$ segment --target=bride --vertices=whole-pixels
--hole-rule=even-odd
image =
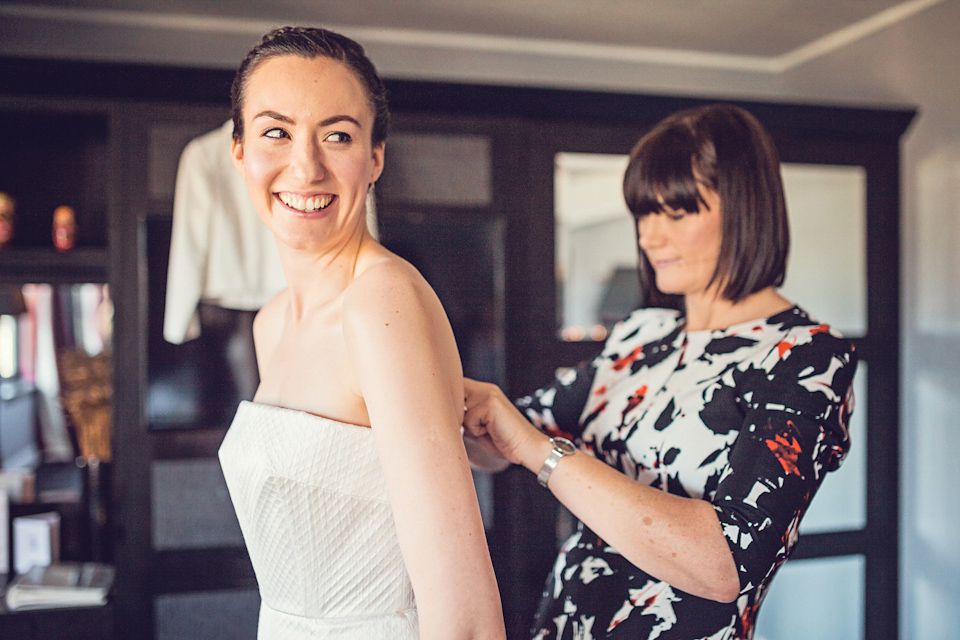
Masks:
[[[437,296],[415,268],[377,243],[365,225],[365,196],[382,171],[388,115],[383,84],[359,44],[336,33],[316,28],[285,27],[267,34],[240,65],[232,90],[235,164],[245,177],[255,209],[277,241],[288,287],[256,315],[254,335],[261,382],[253,402],[243,403],[220,449],[221,462],[256,573],[262,599],[258,638],[501,638],[505,635],[499,597],[460,429],[463,416],[463,373],[452,331]]]

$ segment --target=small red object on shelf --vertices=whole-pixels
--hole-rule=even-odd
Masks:
[[[76,233],[76,217],[73,208],[66,206],[59,206],[54,210],[53,225],[53,243],[57,250],[62,251],[66,251],[74,248]]]
[[[0,247],[2,247],[12,240],[14,232],[14,221],[15,203],[13,198],[4,192],[0,192]]]

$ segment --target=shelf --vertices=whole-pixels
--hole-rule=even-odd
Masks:
[[[108,251],[102,248],[78,248],[65,252],[60,252],[52,248],[27,248],[7,247],[0,249],[0,282],[9,283],[26,283],[31,282],[66,283],[108,282]]]

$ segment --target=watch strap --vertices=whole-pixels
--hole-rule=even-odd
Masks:
[[[547,487],[549,478],[556,467],[560,459],[576,452],[576,448],[574,444],[565,438],[549,438],[553,447],[550,453],[544,462],[537,476],[538,483],[543,487]]]

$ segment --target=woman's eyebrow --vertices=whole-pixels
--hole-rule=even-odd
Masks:
[[[321,126],[328,126],[334,124],[338,122],[346,121],[352,123],[359,128],[363,128],[360,123],[356,118],[348,115],[337,115],[326,119],[321,122]]]
[[[359,128],[363,128],[361,124],[355,117],[345,115],[337,115],[327,118],[320,122],[320,126],[329,126],[338,122],[346,121],[352,123]],[[267,117],[288,124],[293,124],[294,122],[291,118],[271,110],[265,110],[256,114],[253,118],[254,120],[261,117]]]
[[[292,119],[277,112],[270,110],[265,110],[256,114],[253,118],[254,120],[261,117],[266,117],[286,123],[290,124],[294,123]]]

